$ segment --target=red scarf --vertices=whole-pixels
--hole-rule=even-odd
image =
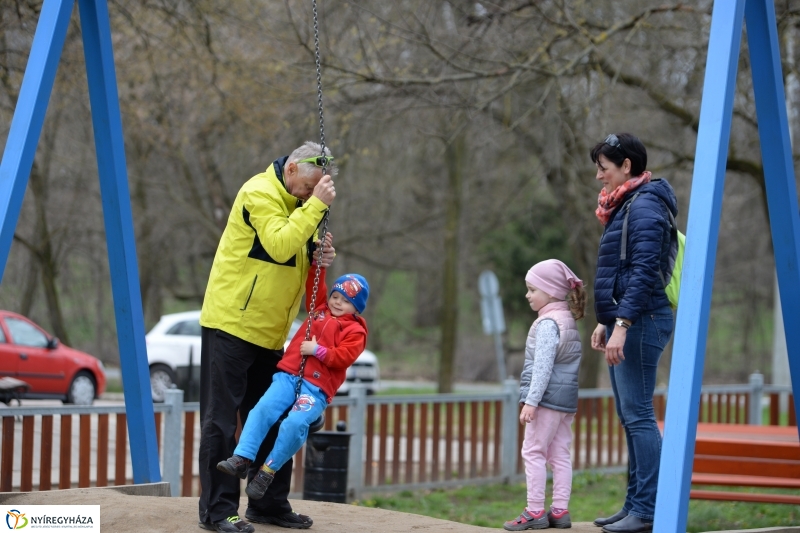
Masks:
[[[610,193],[606,192],[605,188],[601,189],[598,198],[598,207],[595,213],[601,224],[605,226],[613,212],[627,194],[631,191],[650,181],[652,175],[650,171],[645,171],[640,175],[629,179]]]

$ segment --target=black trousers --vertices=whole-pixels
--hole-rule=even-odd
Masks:
[[[236,445],[237,409],[243,426],[249,413],[270,385],[284,351],[265,349],[222,331],[203,327],[201,351],[200,407],[201,435],[199,453],[199,468],[202,493],[199,500],[199,517],[201,522],[217,522],[238,513],[241,479],[216,470],[217,463],[230,457]],[[290,488],[292,465],[291,459],[276,474],[264,497],[258,500],[249,499],[247,506],[262,515],[274,516],[293,511],[287,499]],[[248,473],[248,482],[252,479],[274,445],[280,424],[276,424],[266,436]]]

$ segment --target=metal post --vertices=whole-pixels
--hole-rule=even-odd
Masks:
[[[45,0],[42,6],[28,61],[10,127],[0,167],[0,280],[3,275],[26,189],[43,123],[75,0]]]
[[[502,337],[500,332],[495,332],[494,336],[495,348],[497,360],[499,377],[501,382],[509,377],[507,373],[505,361],[505,356],[503,344]]]
[[[712,287],[731,125],[739,54],[744,16],[745,0],[717,1],[713,4],[704,84],[696,146],[696,152],[687,226],[689,230],[686,242],[680,294],[680,310],[677,314],[664,433],[658,481],[653,533],[676,533],[686,531],[690,485],[695,446],[700,394],[707,338]]]
[[[748,424],[755,425],[762,425],[762,404],[764,381],[764,375],[759,373],[754,373],[749,376],[750,391],[749,394],[749,403]]]
[[[133,478],[136,484],[161,481],[146,349],[142,302],[125,157],[121,117],[114,63],[107,0],[78,0],[86,66],[108,253],[122,376],[124,385]]]
[[[495,274],[487,269],[480,274],[478,282],[481,299],[481,312],[483,328],[485,334],[494,336],[494,340],[498,370],[498,379],[501,384],[507,377],[504,348],[501,335],[506,330],[501,298],[499,294],[499,283]]]
[[[176,497],[180,496],[180,460],[181,452],[184,391],[177,389],[170,389],[165,391],[164,404],[171,408],[166,412],[164,427],[163,462],[163,480],[170,484],[171,496]]]
[[[193,351],[193,347],[191,344],[189,347],[188,376],[186,386],[186,395],[188,401],[193,401],[197,398],[194,394],[194,383],[193,378],[194,370]]]
[[[505,397],[503,401],[502,424],[502,437],[501,441],[502,451],[502,466],[501,470],[503,478],[507,482],[511,481],[516,471],[517,459],[517,447],[519,424],[519,383],[513,379],[507,379],[503,381],[503,388]]]
[[[348,430],[351,434],[349,453],[348,482],[348,501],[359,500],[363,491],[363,451],[365,431],[366,409],[366,385],[362,383],[352,383],[350,387],[349,397],[356,402],[350,409]]]
[[[800,274],[797,267],[800,260],[800,221],[791,140],[786,107],[775,4],[767,0],[748,0],[745,9],[748,43],[751,58],[753,87],[755,99],[768,209],[784,325],[792,325],[800,312]],[[790,374],[796,386],[800,379],[800,329],[793,327],[784,328],[788,354]],[[796,408],[800,408],[800,394],[795,399]]]

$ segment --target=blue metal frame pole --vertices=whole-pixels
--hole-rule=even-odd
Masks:
[[[133,224],[128,185],[121,118],[115,72],[107,0],[79,0],[79,5],[101,191],[110,268],[123,383],[125,387],[125,398],[134,482],[139,483],[157,482],[161,480],[145,343],[145,337]]]
[[[713,8],[691,193],[686,246],[668,392],[664,439],[662,449],[653,533],[681,533],[686,531],[691,473],[693,463],[702,375],[707,337],[710,303],[731,124],[738,58],[740,49],[745,0],[716,1]]]
[[[775,10],[773,0],[746,0],[745,16],[761,148],[772,237],[784,324],[792,382],[795,386],[800,384],[800,329],[790,326],[800,314],[800,219],[782,73]],[[796,412],[800,412],[800,395],[794,394]]]
[[[3,155],[0,165],[0,281],[3,276],[33,162],[49,100],[66,36],[74,0],[45,0],[43,4]]]

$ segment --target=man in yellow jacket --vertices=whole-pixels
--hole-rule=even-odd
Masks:
[[[202,328],[200,408],[201,426],[199,461],[202,494],[199,501],[200,528],[233,533],[253,533],[253,526],[238,517],[240,481],[215,469],[217,463],[230,457],[234,449],[238,410],[242,424],[270,384],[283,353],[283,346],[293,319],[297,316],[313,254],[319,244],[317,228],[336,195],[332,177],[338,172],[328,149],[324,158],[320,144],[308,142],[246,182],[238,192],[215,256],[206,290],[200,321]],[[310,517],[293,512],[288,500],[292,465],[290,460],[277,474],[264,498],[249,501],[245,517],[250,521],[306,530],[313,523]],[[277,433],[277,425],[263,443],[253,464],[260,465],[272,447]],[[331,236],[327,233],[323,249],[322,267],[329,267],[334,255]],[[258,467],[252,467],[248,479],[255,475]],[[322,175],[322,166],[327,168],[328,174]]]

